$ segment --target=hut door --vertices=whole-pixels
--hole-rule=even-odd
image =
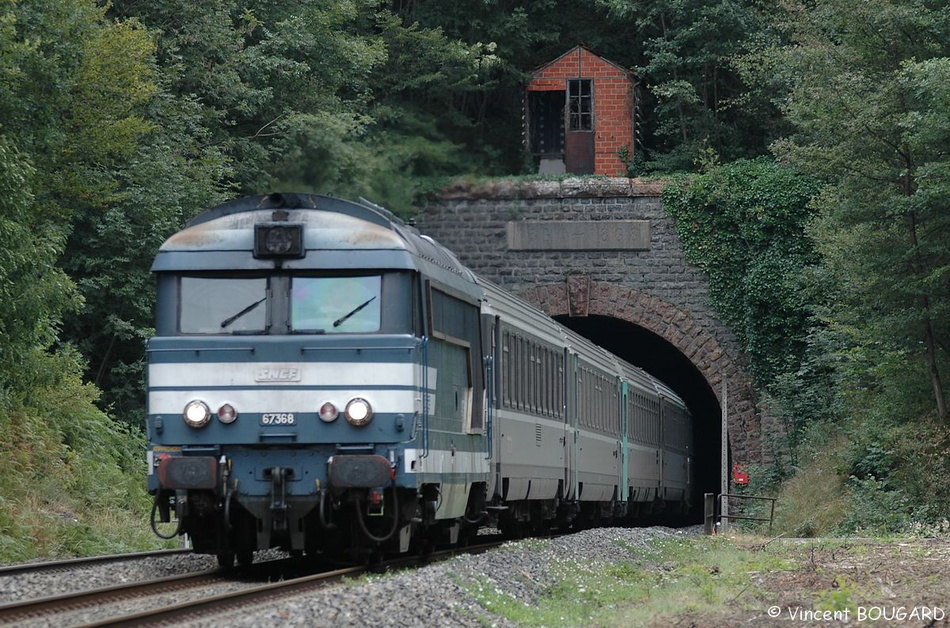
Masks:
[[[566,136],[565,156],[566,170],[571,173],[578,174],[594,174],[594,128],[593,105],[593,88],[591,79],[573,79],[568,81],[567,129]]]
[[[544,158],[563,158],[564,146],[564,127],[565,93],[563,89],[553,91],[535,91],[529,92],[528,108],[530,148],[532,153],[537,154]]]

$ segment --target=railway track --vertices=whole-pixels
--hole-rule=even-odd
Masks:
[[[221,570],[214,569],[196,573],[166,577],[152,580],[112,586],[5,604],[0,607],[0,625],[23,625],[30,621],[41,619],[47,621],[60,615],[75,614],[94,607],[100,607],[130,599],[168,594],[180,594],[185,591],[197,588],[211,586],[225,577]],[[70,625],[67,621],[61,625]]]
[[[217,594],[176,604],[131,613],[105,620],[81,624],[82,628],[155,625],[164,624],[187,618],[194,619],[203,615],[217,613],[259,603],[263,601],[301,593],[336,583],[346,577],[357,577],[369,569],[365,567],[351,567],[329,572],[299,577],[288,580],[256,586],[251,588]]]
[[[14,564],[10,565],[0,565],[0,577],[51,571],[59,571],[81,567],[91,566],[116,562],[173,556],[192,553],[192,549],[167,549],[161,550],[116,554],[88,557]]]
[[[132,626],[157,625],[239,609],[243,607],[328,586],[348,577],[356,577],[370,571],[366,566],[350,567],[315,574],[295,575],[301,571],[300,562],[288,559],[255,564],[252,568],[237,570],[217,569],[0,605],[0,625],[28,626],[33,625],[81,626],[88,628],[95,626]],[[433,553],[426,557],[428,561],[442,560],[465,552],[477,553],[496,547],[501,543],[487,543],[467,549]],[[392,570],[420,564],[420,557],[402,558],[375,565],[374,571]]]

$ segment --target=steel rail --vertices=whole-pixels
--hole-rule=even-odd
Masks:
[[[128,560],[138,560],[148,558],[180,555],[193,553],[192,549],[166,549],[159,550],[74,558],[69,559],[0,565],[0,577],[18,574],[72,568],[87,565],[103,564]]]
[[[239,607],[254,602],[283,596],[327,585],[348,576],[357,576],[369,570],[365,567],[350,567],[329,572],[296,578],[290,580],[262,585],[253,588],[219,594],[159,608],[151,609],[100,621],[84,624],[80,628],[135,626],[167,623],[174,620],[185,618],[192,619],[204,613],[219,612],[231,606]]]
[[[51,615],[61,612],[87,607],[105,602],[119,601],[149,593],[165,593],[216,581],[225,576],[226,572],[220,569],[212,569],[194,573],[184,574],[137,582],[20,601],[0,605],[0,624],[8,624],[24,618]]]

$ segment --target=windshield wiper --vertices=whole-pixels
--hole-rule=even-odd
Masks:
[[[350,318],[359,312],[367,306],[378,297],[374,296],[369,299],[358,306],[343,316],[342,316],[333,322],[333,327],[337,327]]]
[[[222,321],[219,326],[223,329],[227,327],[237,320],[239,318],[245,315],[253,310],[266,300],[266,295],[265,297],[249,305],[234,315]]]

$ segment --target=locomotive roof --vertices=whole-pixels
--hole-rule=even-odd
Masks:
[[[167,239],[160,249],[152,267],[152,272],[256,269],[269,270],[274,268],[274,260],[253,258],[254,223],[281,220],[305,225],[304,258],[281,260],[283,269],[398,268],[417,269],[432,275],[454,274],[469,291],[474,287],[474,276],[451,252],[405,223],[383,208],[362,199],[358,203],[321,195],[305,194],[270,194],[242,198],[213,207],[190,220],[183,229]],[[347,255],[333,254],[346,251]]]

